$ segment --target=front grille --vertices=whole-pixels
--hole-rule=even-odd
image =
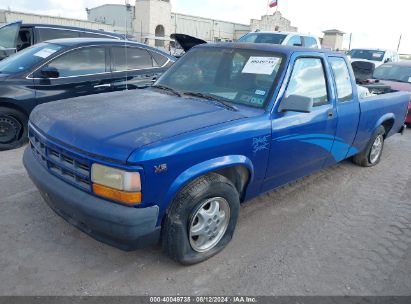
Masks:
[[[91,191],[90,170],[90,162],[56,145],[51,144],[47,141],[30,126],[29,133],[30,145],[34,154],[40,162],[49,172],[75,186],[87,191]]]

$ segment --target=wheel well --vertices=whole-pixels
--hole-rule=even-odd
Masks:
[[[384,137],[386,137],[389,132],[390,132],[394,124],[394,119],[390,118],[392,119],[389,119],[383,122],[382,125],[383,126],[385,130],[385,134]]]
[[[249,170],[245,167],[241,165],[236,165],[238,166],[234,166],[221,169],[214,171],[214,173],[219,174],[225,177],[231,181],[234,185],[239,193],[240,199],[242,201],[245,193],[246,187],[248,183],[250,176]]]
[[[22,108],[12,103],[11,103],[0,101],[0,107],[10,108],[18,111],[22,113],[27,116],[29,116],[29,114]]]

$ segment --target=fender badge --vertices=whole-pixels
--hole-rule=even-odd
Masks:
[[[260,151],[269,149],[269,144],[270,144],[269,140],[269,136],[262,136],[264,137],[253,138],[252,145],[252,150],[254,154],[255,154]]]
[[[157,166],[154,166],[154,170],[156,174],[166,172],[168,170],[167,165],[168,164],[161,164]]]

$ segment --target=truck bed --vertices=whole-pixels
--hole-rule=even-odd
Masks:
[[[407,111],[408,103],[411,98],[410,94],[406,92],[393,91],[388,93],[382,93],[377,95],[359,99],[360,105],[360,120],[357,134],[355,142],[355,146],[359,147],[363,147],[368,141],[372,132],[375,130],[376,126],[380,125],[385,120],[392,121],[392,124],[387,124],[388,129],[386,138],[398,132],[404,123]]]

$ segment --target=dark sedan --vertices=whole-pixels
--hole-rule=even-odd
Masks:
[[[53,40],[37,44],[18,53],[0,62],[0,150],[12,149],[20,146],[26,141],[28,116],[35,106],[39,104],[73,97],[129,89],[145,88],[149,86],[165,71],[174,63],[175,58],[154,48],[134,42],[105,39],[78,38]]]
[[[394,90],[411,92],[411,61],[402,61],[398,62],[392,63],[387,63],[375,69],[373,77],[383,83],[390,86]],[[411,100],[408,107],[408,113],[405,121],[407,125],[411,127]]]

